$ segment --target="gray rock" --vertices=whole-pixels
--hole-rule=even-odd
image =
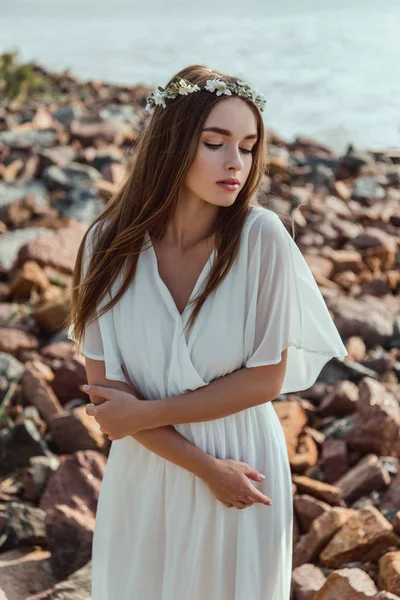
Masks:
[[[35,424],[28,420],[17,424],[11,429],[4,429],[0,430],[0,476],[9,474],[19,468],[28,466],[30,458],[34,456],[50,456],[52,455],[45,442],[41,437]]]
[[[6,232],[0,236],[0,265],[7,270],[11,269],[17,257],[19,251],[22,246],[44,234],[49,233],[48,228],[38,227],[26,227],[28,228],[18,229]]]
[[[50,597],[50,600],[91,600],[91,582],[92,564],[90,560],[85,566],[76,571],[65,580],[56,584],[54,588],[53,593]]]
[[[46,545],[45,511],[39,508],[34,507],[18,502],[12,501],[7,504],[7,508],[5,514],[5,533],[4,531],[5,542],[2,548],[10,548],[25,545]]]

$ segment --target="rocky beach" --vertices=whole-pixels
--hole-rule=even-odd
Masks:
[[[121,181],[139,131],[149,117],[145,107],[151,87],[114,85],[98,80],[85,81],[68,71],[53,73],[38,63],[20,64],[13,53],[0,55],[0,600],[90,600],[91,547],[99,491],[111,443],[84,409],[88,398],[78,387],[86,382],[85,361],[62,327],[69,308],[71,279],[78,247],[89,224],[97,217]],[[351,143],[341,156],[314,138],[297,137],[290,142],[268,128],[269,165],[260,190],[259,202],[278,213],[295,233],[295,239],[311,269],[349,354],[344,360],[330,360],[311,389],[277,398],[273,403],[284,431],[292,470],[294,517],[292,600],[391,600],[400,599],[400,148],[360,149]]]

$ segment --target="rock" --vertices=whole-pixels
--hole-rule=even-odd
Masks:
[[[358,568],[345,568],[332,572],[327,579],[326,582],[315,596],[313,600],[368,600],[375,599],[375,595],[378,591],[372,579],[362,570]]]
[[[302,473],[308,468],[316,464],[318,459],[318,450],[314,439],[308,433],[304,433],[299,436],[299,441],[297,451],[295,455],[291,457],[290,464],[293,472]]]
[[[400,535],[400,510],[396,512],[391,522],[393,526],[395,532],[399,537]]]
[[[40,375],[33,366],[27,365],[22,380],[22,386],[23,394],[29,403],[35,406],[38,410],[42,418],[47,422],[49,422],[52,416],[63,413],[63,409],[52,389]]]
[[[349,519],[357,514],[355,510],[336,507],[322,514],[313,521],[308,532],[301,537],[294,550],[293,563],[294,567],[313,561],[334,535],[346,522]]]
[[[21,269],[16,272],[9,285],[9,292],[12,297],[17,300],[28,300],[34,288],[40,292],[46,289],[49,284],[49,281],[45,273],[37,263],[33,261],[26,261]]]
[[[359,201],[362,200],[374,199],[375,200],[382,200],[385,196],[385,190],[379,185],[377,177],[373,176],[362,176],[357,178],[354,182],[353,189],[352,198]]]
[[[341,489],[344,500],[349,504],[364,495],[368,495],[371,491],[385,489],[391,482],[390,476],[383,464],[377,456],[373,454],[369,454],[362,459],[356,466],[352,468],[334,484]]]
[[[27,420],[17,424],[11,429],[4,429],[0,430],[0,475],[2,476],[11,473],[15,470],[22,467],[28,467],[30,459],[34,456],[53,456],[44,441],[41,437],[36,426],[32,421]]]
[[[348,354],[348,359],[353,360],[359,362],[365,358],[366,352],[366,347],[363,339],[358,336],[352,336],[347,340],[346,347]]]
[[[367,377],[360,382],[358,409],[353,421],[353,425],[347,436],[347,441],[349,445],[364,452],[371,452],[379,455],[400,456],[400,407],[398,402],[390,392],[380,383],[371,378]]]
[[[313,600],[316,592],[323,586],[326,581],[326,578],[321,570],[317,567],[309,563],[306,563],[294,569],[292,576],[292,584],[294,596],[294,600]]]
[[[341,336],[345,338],[356,335],[361,336],[368,348],[372,348],[378,345],[386,347],[393,334],[393,317],[385,311],[382,304],[380,310],[365,300],[366,296],[362,299],[340,296],[334,300],[330,299],[328,303],[328,307],[333,313],[335,324]]]
[[[58,580],[64,579],[85,565],[91,559],[92,543],[93,535],[95,524],[95,520],[93,516],[89,514],[85,514],[85,507],[83,503],[80,510],[75,510],[65,504],[60,504],[47,510],[45,518],[47,539],[49,548],[51,551],[50,559],[52,570]]]
[[[67,191],[63,196],[59,196],[54,202],[53,205],[62,217],[66,217],[73,218],[82,223],[89,225],[97,218],[104,208],[104,202],[98,189],[96,183],[96,188],[92,187],[83,189],[77,188],[73,188]]]
[[[299,522],[303,534],[306,533],[309,529],[313,521],[322,514],[331,510],[331,505],[316,499],[311,496],[305,494],[303,495],[295,495],[293,499],[294,505],[294,510]]]
[[[76,162],[72,162],[64,167],[56,166],[55,165],[45,168],[42,173],[42,177],[49,190],[68,190],[74,187],[90,187],[95,180],[101,177],[101,174],[95,168]]]
[[[326,438],[322,447],[322,466],[325,476],[326,482],[333,484],[343,475],[347,472],[349,461],[346,440],[331,438]]]
[[[46,511],[59,504],[65,504],[74,509],[80,510],[85,505],[84,513],[89,514],[91,519],[95,517],[99,492],[107,460],[106,457],[98,452],[89,450],[87,451],[80,451],[72,456],[60,456],[60,465],[57,471],[51,475],[48,482],[39,504],[40,508]]]
[[[3,591],[7,600],[25,600],[33,594],[37,594],[53,586],[56,581],[51,571],[49,559],[51,553],[39,549],[23,548],[9,550],[0,554],[0,591]]]
[[[28,260],[32,260],[36,262],[41,266],[49,265],[64,273],[72,274],[75,265],[77,252],[82,238],[87,228],[83,225],[77,222],[72,222],[69,226],[63,227],[54,232],[47,232],[46,235],[42,235],[24,245],[19,251],[16,263],[16,268]]]
[[[78,398],[87,401],[87,395],[79,389],[79,386],[87,382],[87,377],[85,367],[85,361],[83,357],[75,352],[68,360],[64,360],[59,367],[54,369],[54,377],[50,384],[54,393],[63,405],[68,401],[74,398]],[[71,353],[72,348],[71,344],[68,344]]]
[[[77,451],[86,450],[93,450],[106,451],[109,446],[109,439],[103,434],[97,421],[86,414],[86,405],[82,405],[72,410],[72,413],[65,411],[61,414],[54,415],[49,421],[49,429],[52,435],[53,442],[56,446],[59,453],[66,453],[71,454]]]
[[[360,253],[354,250],[333,250],[329,247],[324,247],[324,256],[332,262],[335,275],[343,271],[347,271],[348,270],[354,273],[358,273],[362,271],[363,267],[363,262]]]
[[[400,545],[400,539],[394,534],[392,525],[387,520],[377,509],[372,506],[367,506],[347,520],[343,526],[334,536],[325,548],[320,555],[321,564],[331,568],[337,568],[349,561],[359,561],[376,560],[392,545]]]
[[[383,496],[381,502],[380,506],[381,510],[389,509],[393,507],[400,507],[400,470],[392,481],[389,487]]]
[[[41,227],[24,227],[26,228],[4,232],[0,237],[0,265],[5,269],[11,269],[16,260],[19,250],[26,244],[42,235],[47,235],[48,229]]]
[[[0,351],[0,401],[2,401],[8,392],[11,385],[15,385],[21,378],[25,368],[24,364],[11,355]]]
[[[400,595],[400,551],[395,551],[393,552],[389,552],[383,555],[379,560],[379,586],[385,590],[394,594]]]
[[[50,600],[91,600],[91,583],[92,563],[90,561],[72,574],[65,580],[56,584],[52,595],[51,595]]]
[[[284,401],[274,402],[273,405],[279,419],[284,432],[286,441],[289,458],[290,459],[296,454],[299,436],[304,426],[307,422],[307,418],[305,412],[297,400],[285,400]]]
[[[301,475],[293,475],[293,481],[296,485],[299,492],[308,494],[328,503],[332,505],[343,505],[342,494],[340,489],[327,483],[313,479],[309,477]]]
[[[46,545],[46,539],[45,524],[44,522],[45,512],[41,509],[29,506],[19,502],[9,502],[6,509],[5,518],[6,522],[5,525],[6,547],[11,548],[15,546],[32,545]]]
[[[337,416],[345,416],[353,413],[356,411],[359,394],[358,386],[353,383],[353,382],[345,380],[346,381],[340,381],[334,388],[323,400],[318,408],[318,412],[324,415],[327,414],[331,414]]]
[[[55,472],[59,467],[60,461],[56,456],[35,456],[29,459],[29,467],[21,474],[20,481],[23,489],[22,492],[22,497],[27,500],[36,502],[41,496],[51,474]]]
[[[19,357],[23,351],[36,350],[40,346],[36,337],[20,329],[9,327],[7,328],[0,328],[0,352],[2,352]]]

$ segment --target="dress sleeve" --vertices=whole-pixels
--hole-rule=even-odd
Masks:
[[[105,371],[107,379],[127,382],[126,378],[121,367],[122,359],[118,345],[115,331],[114,322],[113,310],[111,309],[99,317],[96,318],[86,325],[80,348],[80,352],[85,356],[92,359],[105,361]],[[93,249],[93,236],[96,225],[89,232],[85,241],[82,260],[82,280],[85,277],[89,263],[91,253]],[[107,294],[96,307],[98,313],[103,306],[108,303],[111,295]],[[68,329],[67,335],[69,339],[76,341],[72,324]]]
[[[348,354],[311,271],[298,247],[278,215],[268,209],[264,209],[251,225],[248,238],[248,270],[249,300],[245,331],[247,357],[244,366],[253,367],[280,363],[283,350],[288,349],[287,365],[281,394],[308,389],[315,382],[324,365],[333,357],[344,357]]]

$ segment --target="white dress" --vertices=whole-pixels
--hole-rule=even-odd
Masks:
[[[219,502],[201,479],[147,449],[130,436],[112,443],[99,497],[93,543],[92,600],[288,600],[291,580],[292,552],[292,498],[291,477],[284,435],[272,403],[268,402],[213,421],[174,425],[181,435],[210,455],[245,461],[266,476],[264,482],[251,482],[272,500],[271,508],[259,503],[243,509],[230,508]],[[140,253],[135,277],[125,294],[111,310],[87,327],[81,352],[88,357],[104,361],[107,379],[126,382],[121,363],[144,398],[154,399],[174,396],[205,385],[240,368],[279,363],[283,349],[288,348],[287,368],[281,394],[309,388],[316,380],[323,366],[333,357],[345,357],[347,353],[312,274],[301,252],[278,216],[270,210],[255,205],[243,226],[239,252],[230,271],[220,287],[208,297],[191,332],[182,332],[190,313],[187,308],[181,316],[167,287],[159,276],[155,252],[151,246]],[[205,281],[215,254],[214,250],[191,292],[192,299]],[[143,248],[148,246],[149,238],[147,234]],[[100,307],[111,299],[109,294]],[[74,340],[71,327],[68,336]]]

